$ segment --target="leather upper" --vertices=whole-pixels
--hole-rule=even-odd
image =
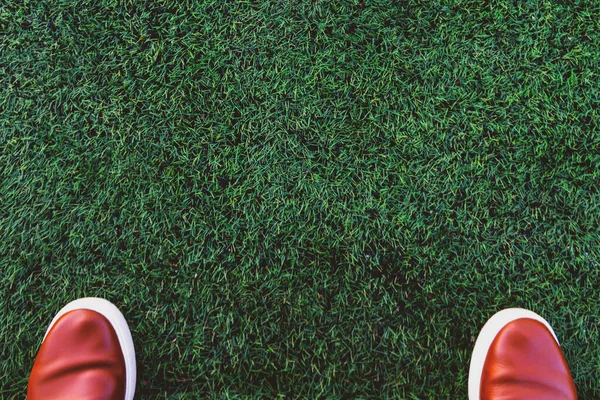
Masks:
[[[484,365],[480,385],[480,400],[537,399],[550,399],[554,400],[567,399],[577,399],[577,393],[568,366],[561,350],[553,335],[543,323],[529,318],[522,318],[511,322],[501,329],[491,344]]]
[[[123,400],[125,396],[126,374],[124,357],[115,330],[109,321],[101,314],[90,310],[81,309],[67,312],[57,320],[48,333],[41,346],[33,366],[28,384],[27,399],[32,400],[84,399],[105,400]]]

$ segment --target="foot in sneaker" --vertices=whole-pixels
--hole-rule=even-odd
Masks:
[[[577,399],[576,389],[566,362],[555,334],[546,320],[531,311],[515,308],[501,311],[491,317],[481,330],[474,348],[469,371],[469,400],[518,399]]]
[[[70,303],[57,314],[47,331],[33,366],[28,383],[27,400],[50,399],[86,399],[131,400],[135,392],[136,370],[135,354],[130,332],[124,317],[112,303],[98,298],[83,298]]]

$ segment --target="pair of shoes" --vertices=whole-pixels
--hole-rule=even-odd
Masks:
[[[82,399],[133,400],[136,382],[136,363],[133,343],[129,329],[123,315],[111,302],[97,298],[83,298],[70,303],[59,312],[50,325],[37,356],[29,379],[27,395],[28,400],[47,399]],[[513,308],[498,312],[484,325],[475,344],[470,365],[468,388],[469,400],[514,399],[577,399],[576,390],[568,367],[554,332],[548,323],[540,316],[528,310]]]
[[[480,332],[475,344],[470,364],[468,388],[469,400],[508,399],[578,399],[575,386],[557,338],[549,323],[539,315],[531,311],[518,308],[511,308],[499,312],[490,318]]]
[[[136,382],[136,363],[134,347],[130,331],[122,313],[111,303],[101,298],[82,298],[67,304],[53,319],[46,333],[30,374],[27,391],[27,400],[50,399],[86,399],[109,400],[133,400]]]

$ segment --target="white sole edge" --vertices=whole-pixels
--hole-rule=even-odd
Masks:
[[[136,386],[136,362],[134,346],[131,334],[125,318],[116,306],[107,300],[99,298],[88,297],[75,300],[69,303],[60,310],[53,319],[48,328],[44,336],[44,340],[49,331],[60,317],[73,310],[84,309],[95,311],[107,318],[115,330],[123,353],[126,370],[126,385],[125,400],[133,400]]]
[[[558,345],[559,343],[557,337],[550,325],[544,318],[532,311],[520,308],[510,308],[498,312],[491,317],[482,328],[479,334],[474,347],[470,363],[468,382],[468,396],[469,400],[480,400],[480,384],[484,363],[489,349],[493,341],[501,329],[514,320],[526,318],[536,320],[542,323],[547,327],[554,337]]]

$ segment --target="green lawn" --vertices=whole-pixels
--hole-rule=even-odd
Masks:
[[[47,324],[62,305],[80,296],[101,296],[114,302],[128,318],[138,354],[138,398],[388,398],[465,398],[470,353],[479,329],[496,310],[511,306],[527,307],[541,314],[555,327],[582,398],[600,398],[600,4],[596,1],[331,1],[299,0],[229,1],[3,0],[0,7],[0,398],[24,398],[28,375]]]

